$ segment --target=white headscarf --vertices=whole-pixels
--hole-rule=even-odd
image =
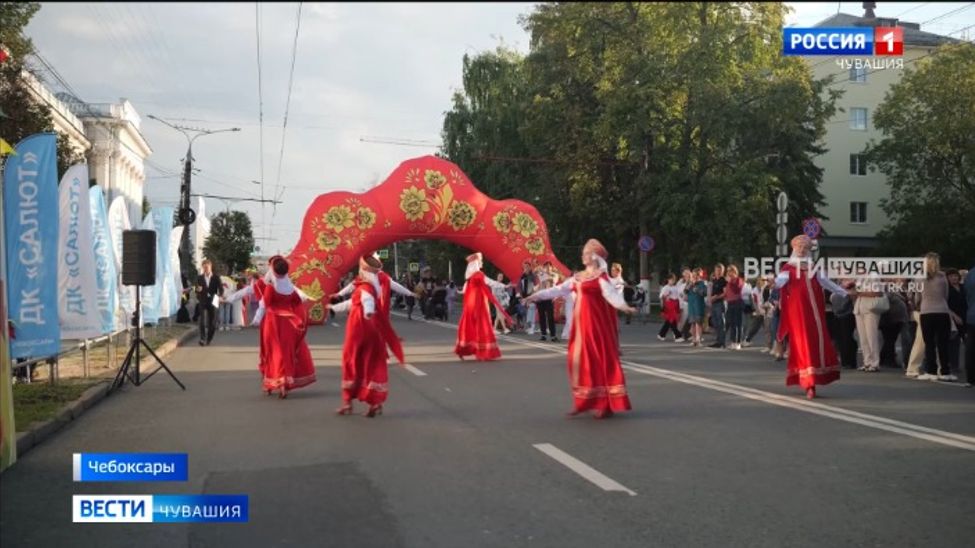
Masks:
[[[378,296],[381,292],[381,291],[378,277],[376,273],[370,272],[364,270],[360,270],[360,273],[363,278],[373,286]]]
[[[598,254],[593,252],[592,256],[593,260],[597,263],[599,270],[603,272],[608,272],[608,265],[605,259]]]
[[[465,275],[465,279],[468,279],[479,271],[481,270],[481,261],[475,260],[468,263]]]

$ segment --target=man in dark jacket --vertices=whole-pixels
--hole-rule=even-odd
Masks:
[[[223,288],[220,278],[212,272],[212,263],[205,259],[202,263],[202,272],[198,277],[195,289],[198,303],[200,308],[199,324],[200,336],[199,346],[209,345],[213,338],[216,325],[217,306],[219,302],[215,302],[215,297],[222,296]]]

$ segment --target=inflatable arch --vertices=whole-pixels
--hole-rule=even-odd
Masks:
[[[432,155],[404,161],[383,183],[364,193],[332,192],[318,196],[306,212],[299,239],[289,258],[293,282],[310,296],[316,299],[338,291],[341,277],[358,266],[358,257],[388,246],[398,241],[412,239],[442,239],[481,253],[510,279],[518,279],[523,271],[523,261],[528,260],[541,264],[549,260],[564,276],[571,273],[552,253],[547,225],[534,207],[519,200],[494,200],[479,191],[455,164]],[[322,323],[325,308],[319,302],[310,308],[311,323]]]

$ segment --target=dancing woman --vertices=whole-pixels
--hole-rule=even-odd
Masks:
[[[351,298],[332,307],[335,312],[349,312],[342,356],[342,393],[343,405],[336,411],[340,416],[353,414],[353,400],[357,399],[369,405],[367,416],[371,418],[382,414],[383,405],[388,395],[387,343],[382,323],[382,309],[379,304],[381,287],[378,276],[382,265],[374,256],[362,256],[360,260],[359,276],[355,280]]]
[[[454,352],[462,359],[468,355],[473,355],[479,360],[493,360],[501,357],[491,320],[490,305],[495,305],[498,315],[503,315],[508,325],[514,322],[495,297],[492,288],[504,289],[505,285],[486,277],[481,270],[482,253],[474,253],[467,257],[468,264],[465,287],[458,293],[463,294],[463,305],[462,314],[458,325],[457,338]]]
[[[791,240],[793,252],[789,262],[783,265],[775,280],[775,287],[780,288],[781,310],[777,341],[788,337],[789,351],[786,386],[798,385],[805,390],[808,399],[816,398],[816,386],[828,384],[840,379],[840,368],[834,348],[826,327],[825,314],[824,288],[835,294],[855,296],[855,292],[849,292],[819,272],[813,274],[809,271],[812,264],[810,257],[811,241],[806,235],[799,235]]]
[[[408,298],[415,298],[416,294],[394,280],[382,270],[382,263],[377,257],[371,256],[376,262],[367,264],[367,268],[372,268],[370,264],[374,265],[378,263],[379,270],[375,273],[378,284],[378,299],[377,308],[380,314],[377,319],[384,339],[397,358],[400,364],[406,363],[400,338],[392,327],[391,318],[391,305],[393,292]],[[356,281],[352,281],[336,295],[346,297],[352,294],[356,285]],[[363,263],[360,260],[360,268]]]
[[[286,398],[289,391],[315,383],[316,378],[314,364],[306,339],[308,324],[307,311],[303,303],[311,299],[293,285],[288,275],[289,264],[283,257],[275,256],[269,262],[270,268],[266,277],[260,305],[253,322],[260,325],[261,349],[261,369],[263,376],[263,389],[268,396],[277,389],[280,398]]]
[[[538,292],[529,297],[530,301],[547,300],[574,295],[572,326],[569,339],[568,371],[575,404],[569,415],[573,416],[589,410],[596,410],[595,418],[600,419],[610,417],[616,412],[631,409],[619,356],[617,316],[613,308],[626,313],[632,313],[636,310],[626,304],[621,294],[612,285],[606,271],[607,250],[598,240],[590,239],[583,248],[582,263],[586,268],[556,287]]]

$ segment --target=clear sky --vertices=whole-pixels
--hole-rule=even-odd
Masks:
[[[27,30],[40,52],[84,101],[96,103],[129,99],[143,118],[142,130],[153,151],[147,171],[146,194],[153,205],[176,205],[179,192],[178,172],[187,147],[183,135],[146,117],[150,114],[187,125],[211,128],[240,127],[242,132],[200,137],[194,147],[195,167],[201,171],[193,179],[193,191],[235,197],[260,197],[261,169],[257,43],[260,38],[264,129],[263,133],[264,195],[280,195],[283,202],[275,208],[244,202],[207,201],[208,215],[229,207],[250,213],[263,253],[287,252],[296,241],[305,210],[316,195],[336,189],[363,190],[384,179],[402,160],[435,152],[444,113],[450,108],[452,93],[461,86],[461,56],[505,44],[526,52],[529,39],[517,20],[533,6],[525,3],[429,4],[304,4],[302,8],[287,126],[282,149],[282,134],[299,4],[209,3],[44,3]],[[948,34],[975,23],[975,3],[912,3],[878,2],[877,14],[922,23],[922,30]],[[838,11],[862,15],[861,2],[791,3],[790,25],[809,26]],[[429,146],[400,146],[363,142],[362,137],[403,139],[434,143]]]

